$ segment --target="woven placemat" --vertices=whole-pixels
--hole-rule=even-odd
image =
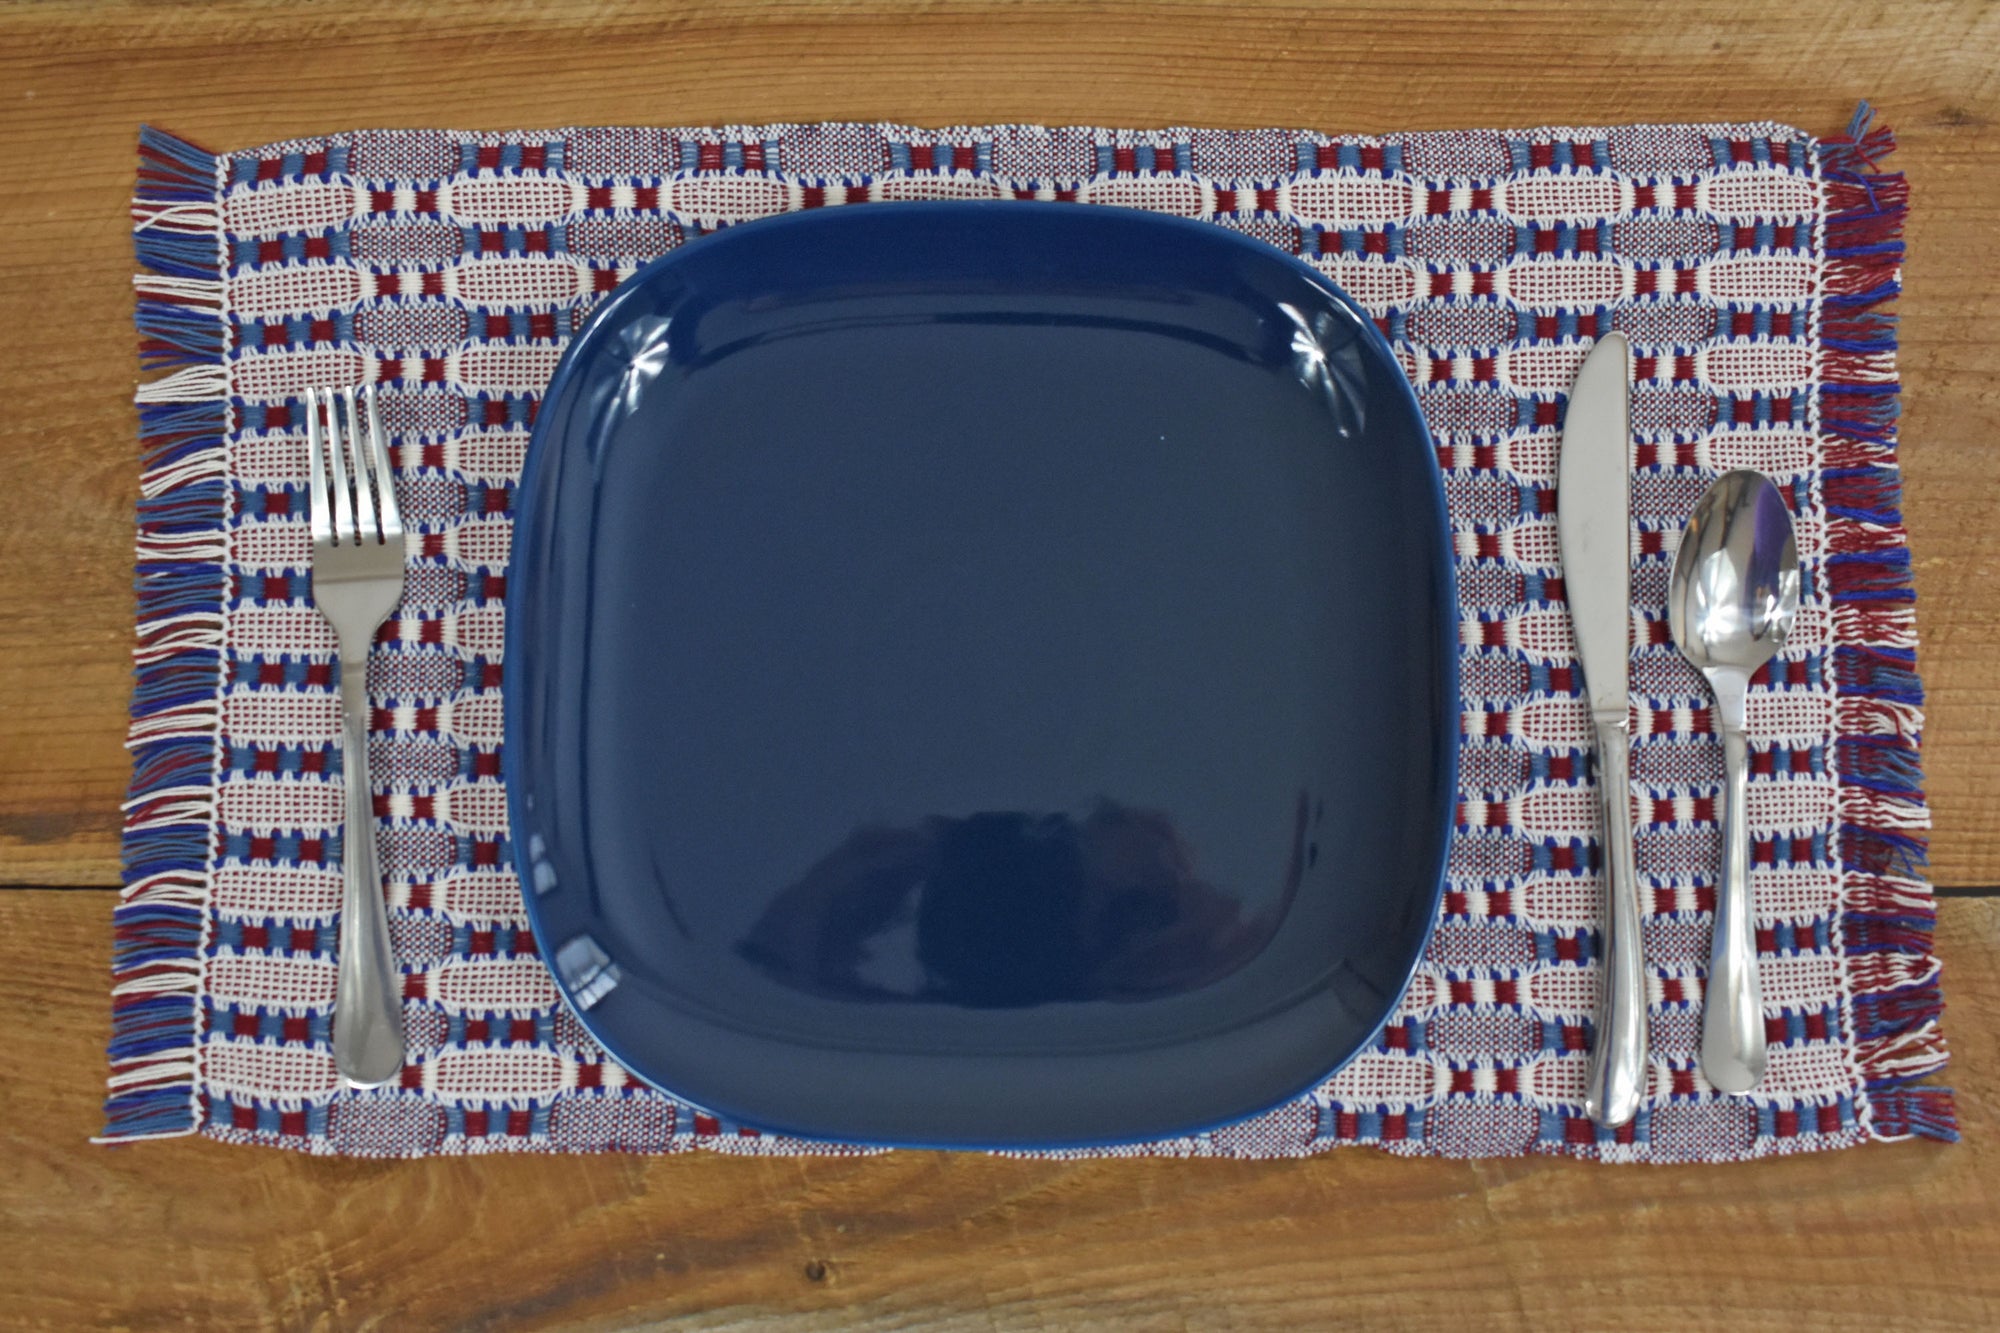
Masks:
[[[216,155],[148,130],[135,209],[143,386],[137,661],[107,1140],[183,1135],[365,1156],[502,1151],[849,1151],[728,1124],[639,1083],[600,1051],[561,1002],[522,912],[500,782],[502,642],[513,491],[540,396],[566,342],[599,299],[648,260],[721,226],[788,210],[924,199],[1048,199],[1159,210],[1239,230],[1306,258],[1356,297],[1395,346],[1434,433],[1459,559],[1464,684],[1461,798],[1442,918],[1409,994],[1375,1046],[1313,1094],[1239,1126],[1117,1153],[1301,1156],[1351,1142],[1450,1157],[1558,1152],[1610,1160],[1717,1161],[1954,1131],[1948,1092],[1911,1083],[1944,1063],[1923,848],[1912,593],[1898,503],[1893,323],[1906,193],[1865,113],[1845,135],[1822,140],[1780,125],[1677,125],[1344,137],[1301,132],[826,124],[504,133],[358,132]],[[1551,513],[1563,395],[1592,340],[1616,327],[1635,343],[1635,738],[1653,1068],[1646,1110],[1614,1135],[1585,1119],[1580,1100],[1599,976],[1588,714],[1578,694]],[[302,388],[377,383],[413,535],[407,601],[370,658],[377,815],[411,1054],[397,1085],[368,1092],[341,1089],[329,1048],[342,839],[333,640],[309,601]],[[1720,759],[1704,686],[1668,643],[1663,610],[1669,553],[1695,498],[1718,471],[1747,465],[1772,474],[1794,508],[1807,575],[1799,632],[1752,692],[1751,822],[1771,1070],[1754,1096],[1717,1095],[1696,1056],[1718,841]]]

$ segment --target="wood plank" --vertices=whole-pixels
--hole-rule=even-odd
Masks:
[[[1308,126],[1333,130],[1771,117],[1827,130],[1865,95],[1899,128],[1916,196],[1904,331],[1910,517],[1919,558],[1941,883],[2000,883],[2000,651],[1995,488],[1981,447],[2000,418],[1982,363],[2000,301],[1983,276],[2000,165],[2000,9],[1973,1],[1897,5],[1811,0],[1771,12],[1732,0],[1590,9],[1548,0],[1325,6],[1117,0],[942,5],[881,0],[684,0],[680,4],[434,0],[421,19],[380,0],[308,8],[249,3],[169,7],[67,1],[0,8],[0,158],[18,186],[0,199],[0,363],[10,367],[0,451],[18,506],[0,541],[0,883],[113,883],[129,632],[133,360],[124,211],[137,121],[152,119],[219,148],[360,125],[678,123],[824,118]],[[1562,1162],[1408,1163],[1357,1150],[1302,1163],[1029,1163],[926,1153],[858,1161],[596,1158],[353,1163],[183,1141],[114,1150],[89,1148],[101,1091],[110,894],[0,893],[0,1016],[19,1072],[0,1085],[0,1311],[21,1327],[486,1327],[925,1328],[1403,1326],[1709,1325],[1942,1328],[2000,1325],[2000,1159],[1993,1148],[2000,902],[1948,900],[1941,935],[1968,1143],[1887,1147],[1731,1168],[1602,1169]]]
[[[595,1157],[352,1163],[185,1139],[113,1149],[87,1146],[98,1118],[110,893],[0,892],[0,1029],[11,1033],[12,1073],[0,1087],[0,1321],[24,1328],[319,1327],[591,1328],[934,1329],[1394,1327],[1803,1327],[1859,1330],[2000,1327],[2000,1033],[1987,1016],[2000,1007],[2000,901],[1951,899],[1941,913],[1966,1143],[1887,1145],[1730,1167],[1597,1167],[1563,1161],[1411,1162],[1356,1148],[1301,1162],[1028,1162],[926,1152],[859,1160]]]
[[[1938,819],[1935,870],[1941,884],[2000,883],[2000,498],[1985,447],[2000,421],[1987,364],[2000,291],[1985,279],[2000,158],[2000,9],[1979,0],[1891,5],[1812,0],[1775,9],[1732,1],[1586,7],[1552,0],[1316,5],[1109,0],[944,5],[873,0],[686,0],[679,4],[437,0],[417,22],[406,7],[366,0],[331,7],[63,2],[0,7],[0,152],[17,187],[0,198],[10,263],[0,270],[0,363],[10,368],[0,450],[13,495],[30,497],[0,533],[0,883],[115,883],[129,633],[134,359],[124,215],[136,123],[150,118],[218,148],[363,125],[686,123],[818,118],[1245,125],[1288,123],[1335,130],[1773,117],[1828,131],[1865,95],[1899,128],[1916,199],[1904,324],[1910,521],[1917,546],[1932,713],[1928,757]]]

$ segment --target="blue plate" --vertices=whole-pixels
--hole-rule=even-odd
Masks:
[[[784,1133],[871,1143],[1018,1148],[1102,1144],[1185,1133],[1253,1114],[1313,1086],[1371,1041],[1409,980],[1437,906],[1454,800],[1458,699],[1450,546],[1436,461],[1412,391],[1372,324],[1325,277],[1263,243],[1208,225],[1076,205],[943,203],[811,211],[734,228],[672,253],[617,290],[566,353],[537,423],[519,497],[507,628],[506,763],[514,844],[536,935],[588,1030],[637,1075],[721,1116]]]

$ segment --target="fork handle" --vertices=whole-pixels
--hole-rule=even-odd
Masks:
[[[377,863],[374,816],[368,760],[368,701],[365,681],[367,654],[365,641],[355,654],[343,650],[341,695],[344,729],[345,836],[343,846],[344,889],[339,942],[340,955],[333,1034],[336,1068],[349,1085],[376,1087],[397,1078],[405,1059],[400,983],[390,941],[387,914]]]

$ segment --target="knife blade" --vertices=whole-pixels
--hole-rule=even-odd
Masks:
[[[1630,542],[1631,435],[1629,402],[1630,350],[1624,334],[1612,332],[1596,342],[1577,373],[1565,417],[1557,480],[1557,527],[1565,590],[1594,730],[1604,849],[1600,862],[1605,892],[1601,955],[1604,983],[1586,1086],[1586,1111],[1596,1123],[1615,1128],[1634,1117],[1645,1092],[1647,1035],[1644,978],[1629,796]]]

